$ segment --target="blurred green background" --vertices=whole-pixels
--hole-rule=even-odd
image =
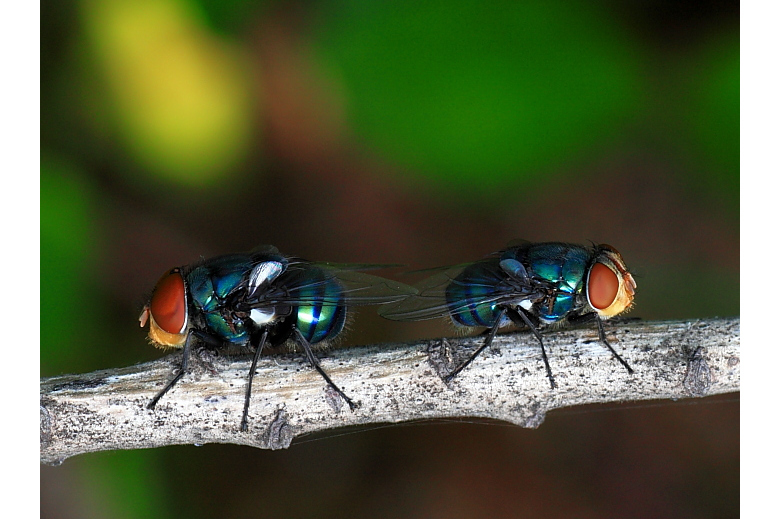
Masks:
[[[79,0],[41,3],[41,316],[41,377],[115,367],[158,358],[135,319],[161,272],[206,256],[246,250],[269,242],[284,252],[320,261],[402,263],[419,268],[473,261],[515,239],[607,242],[620,249],[640,287],[632,316],[653,320],[739,315],[739,3],[654,1],[474,2],[131,0]],[[613,406],[553,412],[537,431],[497,424],[427,423],[325,435],[278,453],[218,444],[84,455],[41,470],[41,517],[218,517],[736,517],[739,504],[739,403],[730,396],[653,406]],[[363,311],[345,341],[348,345],[452,335],[446,322],[391,323]]]

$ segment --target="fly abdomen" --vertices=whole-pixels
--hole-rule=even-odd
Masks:
[[[344,296],[342,287],[335,278],[327,276],[324,272],[318,269],[309,269],[305,274],[311,278],[307,286],[300,287],[298,295],[302,300],[311,300],[320,302],[308,305],[302,305],[297,308],[296,327],[304,338],[311,344],[333,338],[341,332],[345,324],[346,318],[346,300]]]
[[[310,343],[316,343],[326,339],[333,338],[341,332],[344,326],[346,318],[346,310],[344,306],[333,306],[316,305],[312,306],[304,306],[298,307],[296,325],[298,329],[305,339]]]
[[[470,327],[481,326],[492,327],[498,317],[500,310],[494,302],[484,303],[495,292],[496,284],[494,280],[494,266],[483,263],[477,263],[468,267],[449,284],[446,289],[446,299],[450,309],[450,316],[456,323]]]
[[[478,327],[476,326],[492,327],[499,314],[499,310],[496,305],[476,304],[470,304],[466,307],[456,311],[451,314],[452,319],[457,323],[469,327]]]

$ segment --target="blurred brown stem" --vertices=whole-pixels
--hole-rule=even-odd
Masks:
[[[441,379],[483,340],[483,336],[428,340],[405,344],[386,344],[319,352],[324,370],[360,406],[353,412],[306,362],[302,354],[272,355],[259,359],[246,434],[239,431],[250,357],[192,358],[189,371],[152,411],[145,407],[181,362],[178,353],[153,362],[117,369],[42,379],[40,387],[40,462],[55,465],[74,455],[103,450],[147,448],[179,444],[231,443],[271,449],[286,448],[295,437],[338,427],[452,417],[484,417],[507,421],[523,427],[538,427],[550,409],[590,403],[685,398],[740,391],[740,319],[736,318],[654,322],[629,321],[606,324],[608,340],[636,371],[630,376],[599,341],[596,327],[549,331],[543,335],[558,388],[551,390],[536,340],[526,332],[497,335],[492,351],[486,350],[448,385]]]

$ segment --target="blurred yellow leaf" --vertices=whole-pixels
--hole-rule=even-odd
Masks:
[[[253,97],[247,61],[236,48],[209,32],[194,5],[183,0],[84,0],[83,11],[88,39],[100,67],[105,74],[115,108],[118,129],[128,149],[144,168],[175,182],[196,186],[209,185],[220,179],[246,156],[252,132]]]

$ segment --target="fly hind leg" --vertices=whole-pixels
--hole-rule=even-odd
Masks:
[[[486,338],[484,342],[471,356],[448,375],[444,379],[445,382],[449,383],[464,369],[485,349],[490,346],[506,314],[507,310],[502,308],[493,325],[489,330]]]
[[[294,333],[295,341],[302,346],[310,363],[323,378],[329,386],[339,394],[347,403],[353,412],[358,406],[333,382],[321,366],[318,360],[312,351],[311,344],[305,338],[297,328],[295,328]]]

